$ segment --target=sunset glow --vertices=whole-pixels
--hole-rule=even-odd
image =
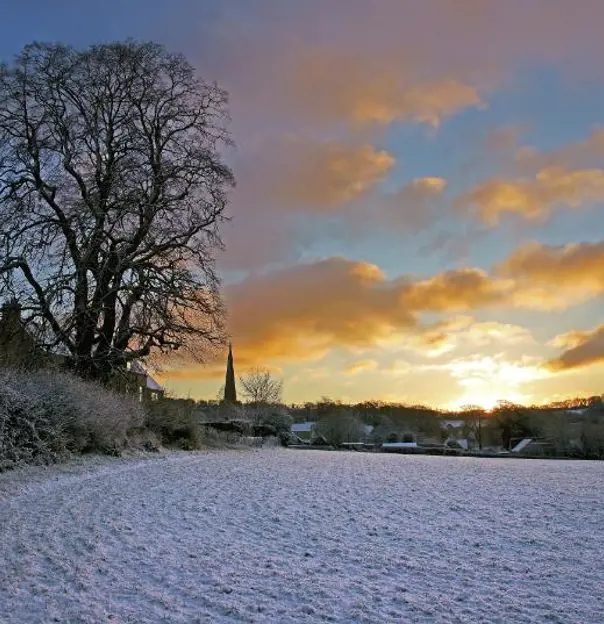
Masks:
[[[75,44],[120,38],[154,39],[187,56],[207,81],[215,80],[230,93],[231,132],[238,147],[225,155],[237,178],[230,209],[232,221],[223,228],[225,247],[219,258],[237,372],[258,366],[281,372],[286,402],[313,401],[323,396],[352,401],[388,398],[437,406],[479,405],[490,408],[500,399],[537,403],[556,398],[603,393],[604,347],[602,300],[604,293],[604,94],[602,80],[604,1],[514,0],[407,0],[281,2],[249,0],[149,3],[136,0],[98,20],[39,2],[39,19],[30,28],[28,40],[49,38]],[[173,395],[213,399],[222,383],[226,351],[200,365],[189,361],[165,367],[162,378]],[[23,46],[12,23],[27,18],[11,6],[3,20],[0,50],[6,59]]]

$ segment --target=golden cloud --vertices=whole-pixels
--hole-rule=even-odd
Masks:
[[[426,355],[440,355],[469,343],[477,348],[490,344],[528,344],[533,340],[529,332],[519,326],[492,321],[476,322],[471,316],[457,316],[430,326],[421,325],[421,316],[425,313],[452,313],[496,306],[566,308],[576,304],[586,297],[604,293],[604,278],[601,270],[604,260],[604,243],[584,244],[555,247],[533,244],[520,248],[490,274],[478,268],[463,268],[437,274],[427,279],[415,280],[404,276],[390,280],[376,265],[336,257],[252,277],[226,288],[227,305],[230,311],[229,328],[235,343],[239,369],[288,361],[316,361],[338,346],[362,350],[394,344],[419,351]],[[223,375],[223,364],[221,360],[217,365],[183,375]],[[575,336],[578,345],[584,336]]]
[[[560,167],[551,167],[539,171],[534,177],[515,180],[491,179],[477,186],[458,200],[459,205],[474,207],[480,219],[491,226],[497,225],[502,214],[509,213],[516,214],[527,220],[536,220],[545,218],[558,206],[566,206],[577,209],[586,203],[604,201],[604,169],[591,169],[571,171]]]
[[[526,220],[542,220],[548,217],[556,207],[564,206],[576,209],[584,205],[604,201],[604,128],[594,128],[585,140],[570,143],[550,152],[542,152],[531,146],[523,146],[516,149],[514,159],[517,176],[509,178],[494,178],[486,180],[458,198],[457,203],[461,208],[473,210],[481,220],[491,226],[496,226],[503,214],[516,214]],[[512,148],[518,139],[519,128],[506,127],[491,135],[486,144],[487,149],[496,156],[504,146]]]
[[[555,0],[544,12],[542,3],[519,0],[441,0],[408,4],[399,0],[374,0],[367,2],[308,0],[298,3],[261,2],[245,3],[234,13],[217,11],[217,18],[209,21],[201,38],[197,29],[195,41],[204,48],[199,61],[206,75],[218,78],[232,93],[234,121],[254,132],[265,131],[281,121],[285,127],[316,122],[385,124],[402,120],[437,125],[445,118],[467,108],[481,105],[484,92],[503,82],[528,60],[534,65],[544,63],[592,77],[602,70],[592,61],[604,52],[600,28],[604,15],[602,0],[583,0],[574,3]]]
[[[373,371],[378,368],[378,364],[375,360],[368,359],[364,360],[360,360],[352,363],[345,368],[345,373],[347,374],[354,375],[363,372]]]
[[[558,345],[566,345],[568,347],[561,355],[547,363],[547,368],[552,371],[557,372],[581,368],[595,364],[604,362],[604,325],[600,325],[593,329],[588,331],[575,331],[555,337],[552,343]]]
[[[495,345],[501,348],[522,344],[530,344],[535,342],[529,330],[521,326],[493,321],[477,322],[471,317],[463,316],[435,324],[435,326],[419,336],[418,350],[431,357],[436,357],[459,349],[463,347],[475,349],[491,345]]]
[[[476,87],[448,76],[431,79],[418,79],[404,69],[405,62],[400,58],[394,63],[395,53],[388,64],[373,57],[345,54],[331,47],[321,46],[303,52],[292,69],[290,91],[297,106],[303,108],[304,114],[316,120],[335,122],[345,120],[355,124],[375,124],[386,125],[398,120],[408,120],[437,127],[443,118],[450,116],[466,108],[481,106],[483,102]]]
[[[441,177],[433,176],[415,178],[408,186],[407,188],[417,196],[421,197],[425,195],[427,196],[440,195],[446,188],[447,184],[446,180]]]
[[[523,146],[517,150],[515,158],[518,165],[524,169],[532,169],[536,171],[554,167],[561,167],[569,169],[577,169],[588,168],[596,162],[601,164],[604,153],[604,128],[594,127],[586,139],[566,144],[550,152],[544,153],[531,146]]]
[[[504,302],[513,288],[513,281],[504,279],[494,279],[486,272],[477,268],[463,268],[445,272],[428,279],[414,283],[406,294],[405,303],[411,310],[440,312],[445,311],[464,311],[497,303]]]
[[[503,294],[498,282],[490,283],[487,275],[476,269],[452,271],[428,280],[414,282],[406,278],[389,279],[373,264],[338,258],[330,258],[310,264],[306,264],[250,278],[226,289],[226,300],[230,311],[229,328],[236,346],[236,355],[239,367],[262,366],[271,361],[299,361],[319,359],[335,346],[368,348],[390,338],[395,332],[412,333],[421,331],[418,315],[425,311],[447,311],[487,305],[499,301]],[[223,366],[221,361],[216,367],[210,366],[204,369],[206,375],[223,375]],[[205,374],[197,368],[196,375]]]
[[[366,144],[360,145],[338,142],[324,142],[307,140],[296,137],[287,137],[281,140],[264,143],[252,153],[248,153],[241,169],[240,192],[244,198],[255,198],[260,203],[268,201],[281,207],[321,210],[332,209],[362,196],[382,180],[394,165],[395,160],[389,153]]]
[[[604,293],[604,275],[602,271],[604,260],[604,242],[593,243],[570,244],[562,246],[548,246],[537,243],[530,243],[518,249],[507,260],[497,267],[498,274],[515,280],[516,284],[514,296],[514,300],[517,305],[540,308],[565,308]]]

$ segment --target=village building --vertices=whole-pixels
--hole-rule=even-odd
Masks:
[[[16,369],[34,370],[38,369],[61,370],[67,369],[69,364],[69,355],[44,349],[36,339],[35,335],[24,324],[21,313],[22,309],[19,303],[14,300],[3,304],[0,313],[0,367]],[[153,379],[143,365],[138,360],[128,364],[124,370],[116,371],[111,381],[111,385],[118,391],[138,396],[140,402],[156,401],[164,396],[164,389],[157,381]]]

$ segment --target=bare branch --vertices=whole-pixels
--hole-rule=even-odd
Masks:
[[[194,357],[203,353],[204,346],[224,341],[224,313],[214,261],[215,251],[221,248],[220,227],[226,219],[227,191],[235,182],[218,149],[230,144],[226,93],[216,85],[202,82],[184,57],[168,54],[159,44],[130,42],[93,46],[81,52],[64,45],[34,44],[27,46],[11,65],[0,69],[0,295],[18,297],[51,343],[68,348],[81,372],[102,378],[112,367],[151,353],[188,348]]]

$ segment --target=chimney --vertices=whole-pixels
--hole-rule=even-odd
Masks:
[[[16,327],[20,324],[21,318],[21,312],[22,308],[17,300],[13,299],[12,301],[6,302],[2,305],[2,320],[4,325],[10,327]]]

